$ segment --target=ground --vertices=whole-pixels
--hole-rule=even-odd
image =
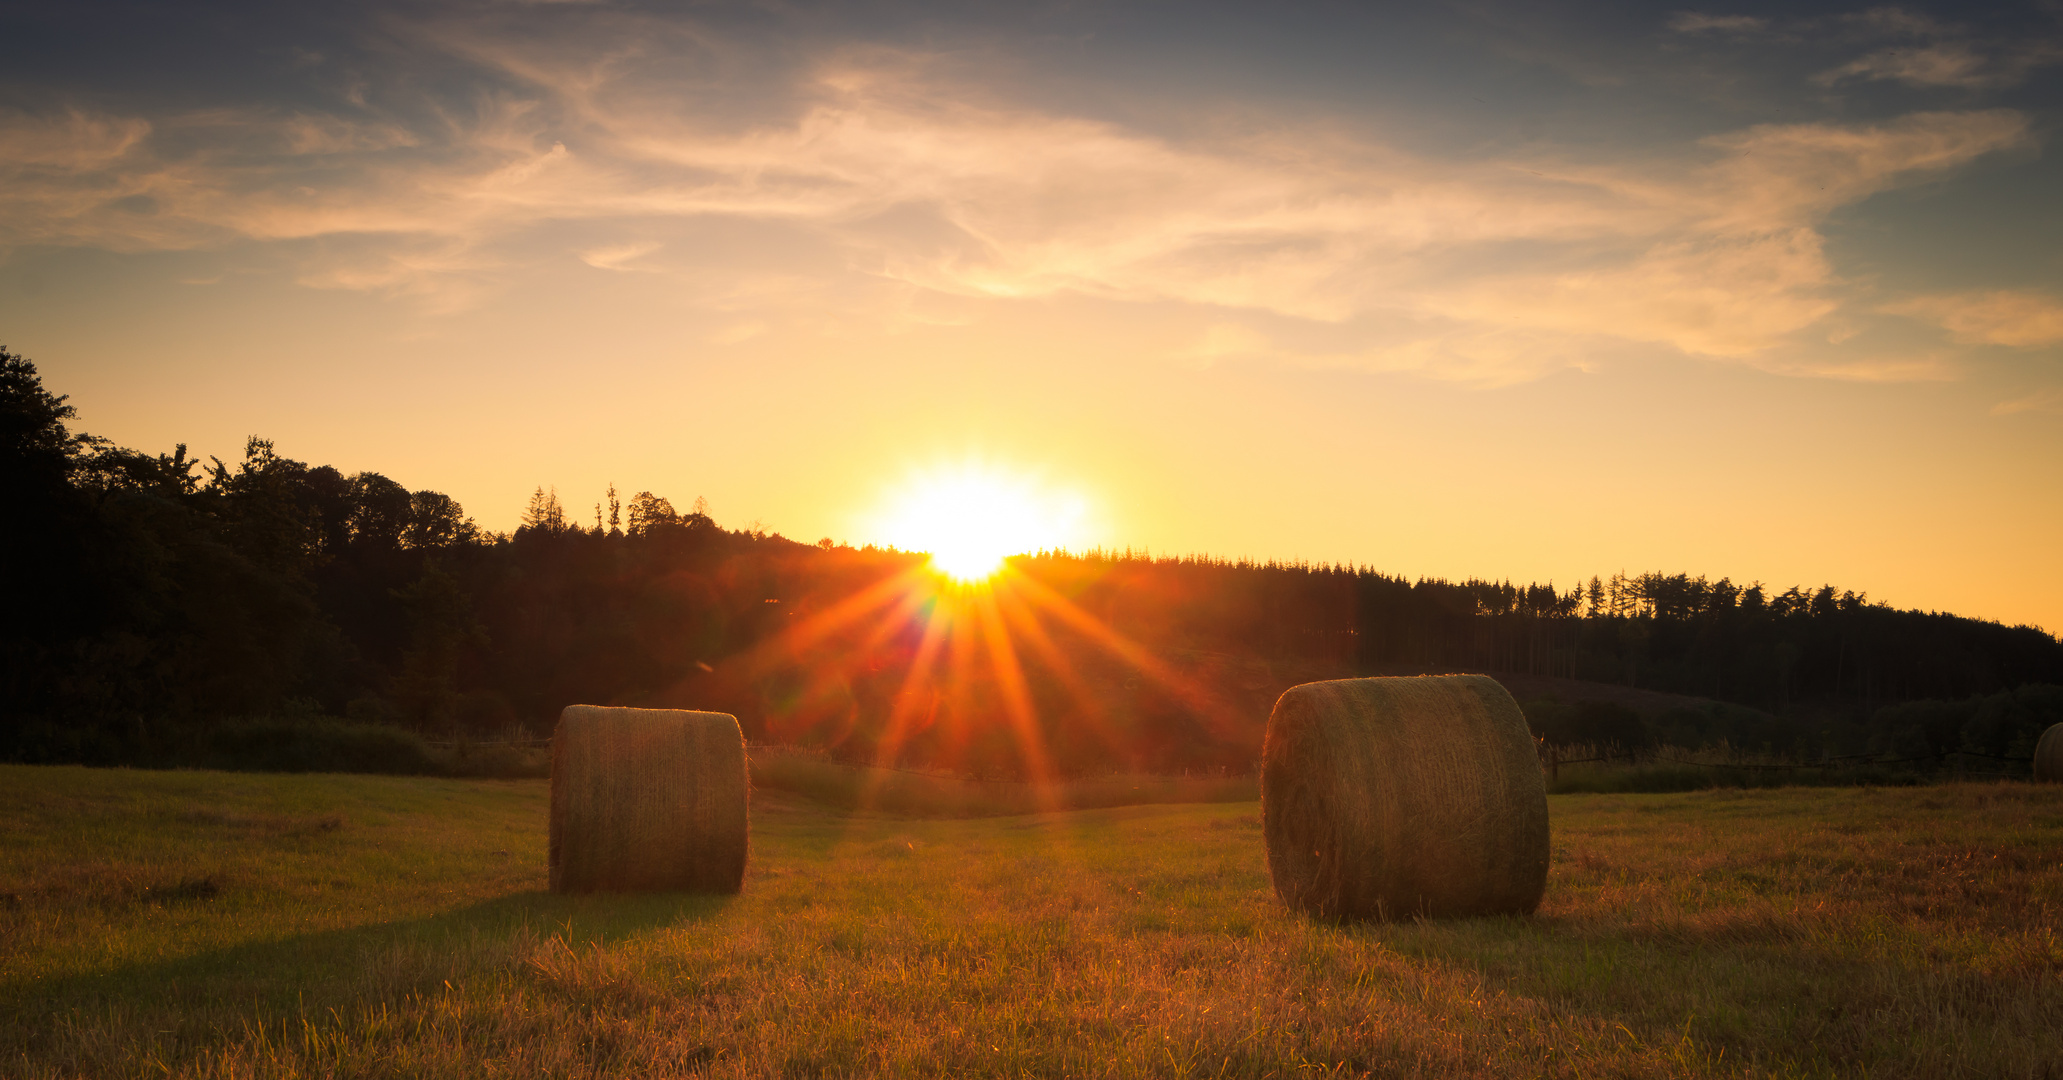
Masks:
[[[1552,797],[1554,859],[1545,904],[1535,917],[1332,927],[1287,913],[1269,890],[1256,804],[1154,805],[965,820],[853,814],[777,791],[756,794],[751,868],[740,896],[555,897],[544,892],[545,783],[0,767],[0,1076],[918,1075],[1245,1076],[1688,1075],[2063,1076],[2063,788],[2012,784]]]

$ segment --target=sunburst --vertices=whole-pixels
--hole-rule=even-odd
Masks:
[[[1079,495],[1047,488],[1028,477],[993,466],[969,463],[913,473],[888,500],[875,531],[888,543],[901,549],[928,553],[934,570],[962,584],[980,583],[995,574],[1008,556],[1075,544],[1085,513],[1085,502]]]

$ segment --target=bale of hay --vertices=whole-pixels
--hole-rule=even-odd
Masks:
[[[2033,775],[2036,782],[2054,782],[2063,783],[2063,723],[2058,723],[2047,728],[2038,741],[2033,760]]]
[[[749,781],[742,732],[735,717],[724,713],[573,705],[563,711],[553,739],[550,800],[549,879],[553,892],[630,891],[693,891],[735,893],[740,889],[747,858]]]
[[[1533,912],[1543,895],[1550,854],[1546,788],[1534,741],[1518,705],[1500,684],[1486,676],[1462,675],[1341,680],[1298,685],[1281,694],[1266,724],[1261,783],[1267,862],[1277,893],[1291,908],[1325,919],[1437,917]]]

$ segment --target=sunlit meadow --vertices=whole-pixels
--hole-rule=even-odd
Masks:
[[[1713,5],[1058,3],[362,0],[350,3],[0,4],[0,876],[0,1077],[1818,1077],[2063,1079],[2063,785],[2028,783],[2044,732],[2063,738],[2063,9],[2053,0],[1735,0]],[[1488,674],[1506,751],[1410,716],[1450,781],[1398,830],[1466,854],[1472,826],[1426,827],[1486,775],[1526,800],[1527,852],[1478,861],[1549,877],[1537,914],[1338,925],[1289,911],[1268,878],[1255,763],[1284,694],[1326,679]],[[554,895],[547,886],[554,722],[570,704],[697,711],[749,753],[751,860],[737,895]],[[715,789],[647,743],[593,788],[668,809]],[[660,815],[624,810],[609,839],[649,856]],[[1544,761],[1552,841],[1541,841],[1529,739]],[[1314,814],[1313,836],[1348,836],[1361,813]],[[1350,799],[1400,790],[1370,774],[1340,781]]]
[[[845,812],[766,786],[754,795],[752,864],[740,896],[553,896],[544,892],[544,783],[7,768],[0,794],[2,1073],[15,1076],[434,1076],[531,1075],[881,1076],[1674,1075],[2054,1076],[2063,1063],[2053,1035],[2063,1017],[2063,790],[2007,784],[1552,798],[1554,865],[1538,916],[1340,927],[1288,914],[1269,891],[1255,803],[1148,805],[1036,815],[951,819]]]

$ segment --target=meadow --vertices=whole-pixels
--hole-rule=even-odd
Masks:
[[[161,772],[0,765],[0,1075],[11,1076],[1350,1076],[2063,1076],[2063,788],[2001,783],[1552,796],[1553,860],[1546,901],[1536,917],[1335,927],[1288,914],[1269,890],[1255,802],[1166,802],[987,817],[856,810],[821,776],[822,799],[764,785],[754,794],[752,863],[739,896],[554,896],[545,892],[544,781]],[[932,810],[957,814],[1020,810],[1002,797]]]

